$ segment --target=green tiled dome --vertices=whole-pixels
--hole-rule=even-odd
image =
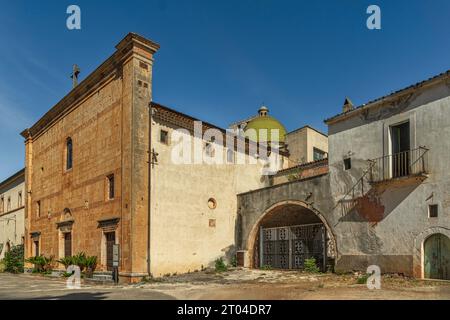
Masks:
[[[272,134],[271,130],[278,130],[280,144],[285,142],[286,128],[276,119],[272,117],[267,115],[268,109],[264,106],[259,109],[259,116],[251,120],[246,126],[244,130],[245,136],[252,140],[255,140],[253,134],[249,133],[248,130],[252,129],[256,130],[256,142],[272,142]],[[260,129],[267,129],[267,140],[262,137],[260,139]]]

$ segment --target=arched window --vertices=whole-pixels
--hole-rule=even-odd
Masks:
[[[73,162],[73,148],[72,139],[69,137],[66,142],[66,170],[68,170],[72,168]]]

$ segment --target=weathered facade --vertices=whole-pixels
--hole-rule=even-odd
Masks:
[[[259,256],[265,255],[273,256],[272,245],[277,245],[278,255],[284,254],[283,242],[271,235],[272,226],[284,227],[312,223],[304,219],[311,214],[291,214],[293,221],[277,218],[285,212],[313,212],[317,218],[314,223],[322,224],[327,231],[326,246],[332,246],[334,250],[328,250],[326,262],[335,259],[335,269],[340,271],[365,270],[370,265],[378,265],[382,272],[395,272],[418,277],[448,279],[450,271],[450,232],[449,189],[450,177],[447,169],[450,158],[446,138],[450,124],[450,71],[438,76],[374,101],[355,109],[349,108],[343,113],[326,121],[329,127],[329,172],[316,177],[279,184],[272,187],[239,195],[238,207],[241,224],[237,247],[242,249],[246,256],[247,265],[263,264],[265,260]],[[299,251],[305,257],[303,248],[299,245]],[[297,243],[291,238],[288,245]],[[296,258],[295,254],[290,254],[289,259]],[[258,243],[261,237],[265,237],[263,242]]]
[[[23,244],[24,238],[24,221],[25,193],[24,168],[2,182],[0,182],[0,260],[4,258],[5,253],[9,251],[14,246]]]

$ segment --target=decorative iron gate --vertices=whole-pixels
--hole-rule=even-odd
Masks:
[[[323,224],[311,224],[304,225],[270,228],[260,228],[260,267],[269,266],[275,269],[304,269],[304,264],[306,259],[315,258],[318,267],[324,272],[326,268],[326,230]]]

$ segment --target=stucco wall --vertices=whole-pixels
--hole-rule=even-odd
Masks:
[[[307,126],[291,132],[286,135],[286,141],[290,154],[289,158],[291,167],[298,164],[306,163],[314,161],[314,154],[313,152],[314,148],[320,149],[321,151],[328,152],[328,140],[327,136]]]
[[[351,264],[360,259],[359,255],[372,255],[371,263],[384,265],[385,270],[396,269],[409,273],[419,274],[420,266],[413,265],[414,242],[416,237],[427,229],[435,227],[449,228],[450,224],[450,174],[448,168],[450,157],[450,141],[446,138],[450,133],[450,87],[442,83],[424,90],[418,90],[411,96],[406,97],[395,106],[391,104],[370,112],[366,115],[353,117],[345,121],[339,122],[329,127],[330,165],[330,173],[331,191],[335,200],[339,200],[353,183],[359,178],[367,167],[367,159],[373,159],[390,154],[389,141],[389,126],[409,120],[411,129],[410,133],[411,149],[423,146],[429,147],[428,158],[429,174],[427,180],[400,186],[388,186],[379,192],[379,207],[382,211],[382,220],[373,225],[368,223],[357,214],[342,217],[342,231],[336,231],[338,235],[338,245],[343,255],[355,256],[346,263]],[[439,218],[428,218],[428,208],[429,204],[439,205]],[[343,171],[343,158],[350,155],[353,169],[347,171]]]
[[[422,272],[420,254],[421,246],[426,238],[423,234],[431,234],[433,230],[448,230],[450,225],[450,174],[447,166],[450,161],[450,140],[446,139],[450,134],[450,88],[448,84],[441,84],[415,90],[412,95],[408,95],[372,110],[329,125],[329,174],[319,178],[282,184],[256,191],[239,195],[238,209],[242,219],[239,248],[249,250],[247,243],[250,232],[266,209],[285,200],[305,201],[311,191],[310,205],[325,218],[335,236],[337,249],[336,271],[363,270],[373,264],[381,266],[381,272],[397,272],[420,277]],[[375,191],[359,206],[351,206],[351,210],[340,203],[343,198],[368,168],[368,159],[373,159],[390,154],[389,139],[389,126],[400,123],[408,119],[411,124],[410,139],[412,149],[422,146],[429,148],[427,159],[429,174],[424,181],[415,179],[407,180],[401,183],[388,183],[376,187],[366,184],[366,191]],[[438,204],[439,216],[435,218],[428,218],[428,207],[432,204]],[[345,157],[351,157],[352,169],[345,171],[343,162]]]
[[[169,131],[169,140],[177,127],[159,120],[152,123],[152,147],[158,155],[157,159],[158,163],[151,170],[151,273],[155,276],[192,271],[213,266],[216,258],[223,257],[229,260],[235,254],[235,243],[237,202],[236,193],[260,188],[268,184],[268,179],[261,176],[262,164],[231,164],[225,163],[220,165],[198,164],[174,164],[171,159],[172,149],[175,143],[164,144],[159,141],[161,129]],[[208,203],[209,198],[214,198],[218,206],[214,209],[209,208]],[[199,145],[203,147],[204,141],[197,139]],[[223,153],[226,160],[226,150]],[[216,146],[216,153],[220,147]]]
[[[4,211],[0,213],[0,245],[2,245],[2,249],[0,253],[0,259],[3,259],[6,251],[7,242],[11,248],[16,245],[22,244],[24,233],[24,210],[25,198],[24,177],[23,176],[0,189],[0,198],[4,198]],[[11,206],[9,210],[7,210],[7,199],[11,198]],[[22,195],[22,200],[19,204],[19,191]]]

